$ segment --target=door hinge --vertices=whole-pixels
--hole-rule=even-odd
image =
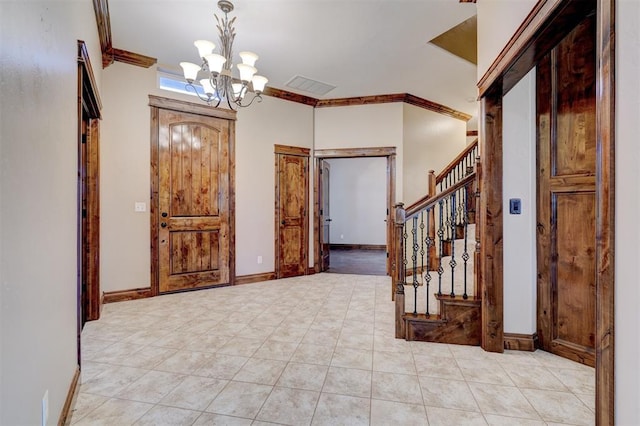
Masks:
[[[320,215],[323,215],[323,209],[320,209]]]
[[[386,252],[386,257],[389,258],[389,252]]]
[[[386,215],[389,215],[389,210],[387,207],[386,211]]]
[[[87,209],[83,208],[82,211],[82,217],[83,219],[87,217]]]
[[[87,140],[87,134],[85,133],[83,133],[81,137],[81,142],[82,144],[86,144]]]

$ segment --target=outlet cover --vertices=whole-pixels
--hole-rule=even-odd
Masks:
[[[146,203],[144,202],[135,202],[134,211],[137,212],[146,212]]]
[[[257,256],[257,262],[258,264],[262,264],[263,262],[263,257],[261,256]]]

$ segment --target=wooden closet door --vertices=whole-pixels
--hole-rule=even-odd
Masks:
[[[309,238],[307,210],[309,201],[308,197],[309,185],[309,149],[303,148],[291,147],[276,145],[276,248],[276,278],[281,278],[306,275],[308,260],[308,242]]]
[[[596,301],[595,296],[596,264],[595,252],[596,244],[596,143],[595,20],[593,16],[583,21],[546,56],[539,62],[537,70],[538,180],[537,226],[538,290],[538,336],[542,349],[593,366],[595,362]]]
[[[231,194],[230,124],[229,120],[176,111],[160,109],[158,113],[158,223],[158,279],[160,293],[230,283],[230,235]]]

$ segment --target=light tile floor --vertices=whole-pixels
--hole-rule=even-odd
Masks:
[[[69,422],[80,425],[274,425],[519,425],[594,424],[594,369],[539,351],[533,353],[508,351],[503,354],[487,353],[476,347],[403,341],[394,338],[394,306],[390,299],[389,277],[330,274],[315,275],[233,287],[211,289],[106,305],[101,320],[86,324],[82,337],[82,384]]]

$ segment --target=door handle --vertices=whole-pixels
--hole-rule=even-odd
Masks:
[[[330,218],[325,219],[326,222],[330,222],[333,220]]]
[[[162,222],[161,225],[162,228],[166,228],[167,227],[167,223],[166,222]]]
[[[285,225],[286,223],[285,219],[284,221],[283,219],[281,222],[281,225]]]
[[[167,212],[162,212],[161,216],[164,218],[166,218],[168,216]]]

